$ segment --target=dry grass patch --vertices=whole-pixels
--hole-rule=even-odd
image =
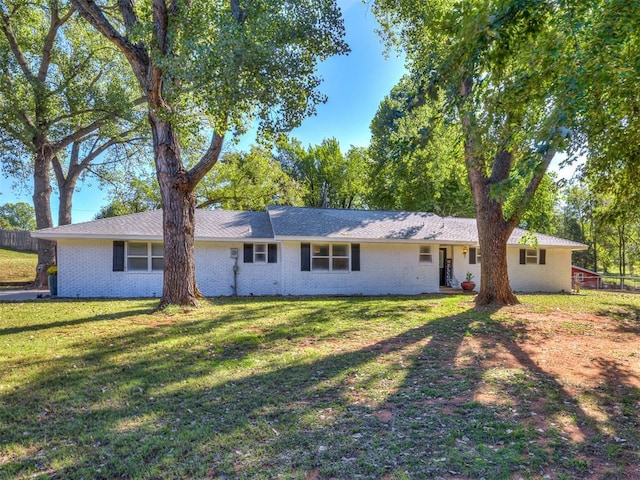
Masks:
[[[33,281],[35,277],[35,271],[37,264],[37,253],[16,251],[10,249],[0,248],[0,283],[4,284],[9,283],[21,283]]]

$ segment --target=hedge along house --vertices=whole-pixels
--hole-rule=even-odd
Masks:
[[[444,287],[457,287],[469,271],[479,283],[482,259],[479,251],[475,219],[442,217],[429,213],[327,209],[286,207],[271,207],[265,212],[223,211],[197,210],[196,215],[195,248],[196,273],[199,288],[206,296],[247,295],[359,295],[414,294],[437,292]],[[163,249],[161,211],[152,211],[35,231],[33,237],[56,240],[58,244],[58,294],[65,297],[160,297],[162,289]],[[537,249],[520,243],[526,232],[516,228],[508,243],[508,261],[511,286],[516,291],[535,291],[554,292],[571,290],[571,252],[587,248],[582,244],[546,235],[537,234]]]

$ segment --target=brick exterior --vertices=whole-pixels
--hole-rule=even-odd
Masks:
[[[360,271],[331,273],[327,272],[301,272],[300,241],[278,241],[278,263],[243,263],[243,242],[196,242],[196,273],[199,287],[205,296],[227,296],[233,294],[233,266],[236,260],[230,257],[231,248],[238,248],[237,294],[241,296],[260,295],[355,295],[416,294],[439,291],[438,245],[432,245],[433,263],[427,265],[419,263],[419,243],[394,243],[360,242]],[[58,239],[58,288],[60,297],[160,297],[162,292],[162,273],[113,272],[113,244],[111,240],[89,239]],[[508,248],[508,255],[510,283],[515,291],[540,291],[555,292],[571,290],[571,250],[547,248],[546,265],[519,265],[518,248]],[[453,259],[453,273],[458,281],[463,281],[467,271],[472,271],[478,289],[480,285],[480,265],[469,265],[469,257],[462,255],[462,246],[447,246],[447,256]]]

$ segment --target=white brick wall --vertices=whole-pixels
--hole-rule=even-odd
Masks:
[[[300,242],[287,241],[282,243],[283,259],[283,294],[288,295],[321,294],[355,294],[372,295],[395,294],[415,294],[438,291],[438,271],[437,246],[434,246],[434,263],[430,265],[418,264],[419,245],[411,244],[360,243],[360,260],[361,268],[359,272],[338,273],[301,271],[301,263]]]
[[[146,273],[130,272],[113,272],[113,242],[109,240],[58,240],[58,260],[59,270],[58,279],[59,297],[161,297],[163,279],[161,272]],[[218,296],[233,295],[233,259],[229,257],[231,247],[238,249],[238,295],[274,295],[280,293],[280,258],[277,264],[243,264],[243,243],[220,243],[206,242],[196,244],[196,277],[202,293],[208,296]]]
[[[275,295],[281,293],[280,277],[281,273],[281,250],[279,245],[278,252],[278,263],[273,264],[265,263],[243,263],[243,243],[200,242],[196,244],[196,275],[199,287],[203,294],[207,296],[224,296],[233,294],[233,267],[235,260],[230,255],[231,248],[238,248],[238,256],[237,294],[241,296],[258,295]]]
[[[143,273],[113,272],[113,242],[109,240],[95,240],[63,239],[58,241],[58,295],[64,297],[160,297],[162,293],[162,272]]]
[[[546,249],[546,261],[545,265],[526,264],[520,265],[519,252],[521,247],[507,247],[507,260],[509,271],[509,278],[512,289],[517,292],[550,292],[571,291],[571,259],[572,255],[570,249]],[[463,256],[461,246],[455,246],[453,250],[454,259],[453,264],[454,275],[459,281],[463,281],[468,271],[474,274],[473,280],[476,284],[476,291],[480,286],[480,264],[469,265],[469,255]]]
[[[509,277],[513,291],[532,292],[550,292],[571,291],[571,251],[567,249],[546,249],[546,256],[545,265],[530,264],[520,265],[519,260],[519,248],[509,248],[507,252],[507,259],[509,267]]]
[[[433,245],[433,264],[419,264],[419,244],[360,243],[361,271],[344,273],[301,272],[300,241],[286,241],[278,244],[278,264],[243,264],[243,244],[239,242],[201,242],[196,244],[196,275],[200,289],[206,296],[224,296],[233,294],[233,265],[235,260],[230,257],[230,248],[238,248],[238,272],[237,281],[238,295],[278,295],[346,294],[357,295],[414,294],[437,292],[439,288],[438,245]],[[109,240],[78,240],[60,239],[58,243],[58,281],[59,295],[63,297],[159,297],[162,293],[162,273],[112,272],[113,241]],[[509,277],[514,291],[571,291],[570,271],[571,254],[569,250],[547,249],[546,265],[519,265],[519,248],[508,248]],[[479,288],[480,265],[468,265],[468,258],[463,257],[461,247],[448,247],[448,257],[453,256],[454,275],[462,282],[467,271],[472,271]]]

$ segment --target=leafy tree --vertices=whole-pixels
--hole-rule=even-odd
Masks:
[[[364,149],[352,147],[343,155],[338,141],[334,138],[325,139],[320,145],[309,146],[305,149],[299,140],[283,138],[278,143],[277,157],[286,173],[298,184],[303,205],[312,207],[329,208],[361,208],[365,206],[365,199],[367,188],[367,172],[369,165],[368,155]]]
[[[222,149],[223,141],[229,131],[243,131],[252,119],[258,118],[261,132],[286,130],[300,123],[323,98],[316,89],[320,82],[313,72],[318,62],[349,49],[343,41],[344,30],[340,12],[332,0],[246,2],[244,6],[237,0],[226,2],[184,2],[157,0],[95,2],[91,0],[71,0],[86,20],[124,54],[145,95],[153,138],[154,158],[162,200],[164,225],[164,282],[160,308],[169,304],[196,305],[200,294],[195,278],[194,251],[194,229],[195,187],[217,161]],[[213,133],[199,160],[188,170],[182,160],[181,141],[190,129],[210,128]]]
[[[566,101],[571,83],[563,76],[573,58],[565,38],[564,28],[570,23],[570,13],[565,5],[549,0],[526,2],[519,0],[450,2],[446,1],[418,2],[407,0],[377,0],[373,8],[390,42],[404,47],[411,69],[426,72],[426,90],[434,99],[442,96],[447,114],[460,128],[464,141],[464,158],[474,202],[482,258],[481,287],[475,301],[479,305],[494,303],[507,304],[518,303],[509,285],[506,255],[506,242],[528,208],[553,156],[564,146],[571,107]],[[509,214],[503,207],[510,198]]]
[[[522,215],[518,226],[531,232],[535,232],[552,235],[558,234],[557,221],[557,210],[559,206],[559,191],[560,187],[557,179],[557,175],[553,172],[547,172],[541,181],[527,209]],[[504,209],[508,216],[511,211],[518,206],[512,205],[513,197],[508,197],[505,202]]]
[[[373,167],[369,171],[370,191],[367,198],[371,208],[435,212],[442,215],[461,216],[473,216],[473,201],[464,170],[460,164],[463,154],[460,128],[443,115],[444,106],[442,98],[430,98],[424,90],[420,74],[415,74],[404,76],[381,103],[371,125],[372,138],[369,150]]]
[[[268,205],[302,205],[296,183],[283,171],[279,162],[275,160],[270,152],[261,147],[253,146],[249,152],[228,152],[224,153],[216,168],[203,178],[195,192],[198,200],[198,208],[212,207],[225,209],[242,210],[265,210]]]
[[[581,87],[579,98],[583,107],[578,117],[580,134],[573,147],[576,153],[585,155],[587,159],[584,172],[585,178],[594,194],[599,196],[612,194],[616,197],[620,194],[629,209],[640,204],[640,192],[637,187],[640,183],[640,100],[638,93],[640,86],[640,12],[637,3],[624,0],[599,1],[593,2],[576,2],[574,9],[585,25],[576,39],[576,50],[580,60],[579,66],[576,70],[577,83]]]
[[[7,203],[1,206],[0,207],[0,228],[7,229],[32,230],[36,230],[36,224],[34,208],[29,204],[25,202],[19,202],[15,203]]]
[[[5,173],[24,178],[31,175],[34,187],[33,198],[38,229],[53,226],[50,203],[52,166],[60,196],[59,225],[71,223],[72,196],[79,179],[110,147],[131,140],[141,118],[132,107],[133,97],[119,57],[108,43],[92,36],[91,32],[75,13],[75,8],[64,0],[25,2],[17,0],[0,0],[0,139],[3,145],[0,156]],[[46,268],[55,262],[55,242],[40,240],[36,283],[46,285]]]
[[[563,205],[557,232],[563,237],[589,245],[587,250],[573,253],[573,262],[577,265],[597,272],[598,267],[597,254],[597,238],[595,224],[596,199],[587,185],[580,182],[574,182],[566,187],[563,192]]]

